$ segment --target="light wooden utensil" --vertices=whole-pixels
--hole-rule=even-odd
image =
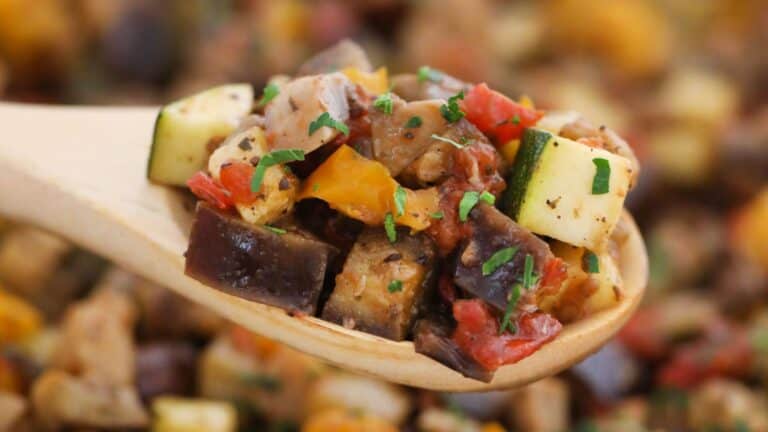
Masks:
[[[282,310],[224,294],[185,276],[183,272],[184,259],[192,213],[177,190],[149,183],[144,175],[157,110],[152,108],[71,107],[0,104],[0,213],[15,219],[31,222],[60,234],[132,271],[169,288],[256,332],[343,367],[408,385],[444,391],[470,391],[519,386],[561,371],[595,351],[621,327],[639,303],[647,281],[647,256],[642,239],[630,215],[624,216],[630,227],[630,237],[622,247],[620,265],[624,282],[624,297],[616,307],[567,326],[559,337],[528,358],[498,370],[490,385],[469,379],[414,351],[412,342],[395,342],[345,328],[311,317],[292,317]]]

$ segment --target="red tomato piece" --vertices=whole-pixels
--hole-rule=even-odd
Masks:
[[[484,82],[473,87],[465,96],[462,102],[462,110],[466,113],[466,118],[484,133],[494,139],[497,146],[505,144],[511,140],[520,138],[524,129],[532,126],[543,116],[543,112],[525,107],[500,93],[490,89]]]
[[[567,278],[567,265],[559,258],[553,258],[546,263],[542,271],[541,288],[544,292],[549,292],[556,293],[560,288],[562,284]]]
[[[222,185],[230,194],[234,202],[240,204],[250,204],[256,201],[260,195],[251,191],[251,181],[253,176],[254,168],[250,163],[240,162],[235,162],[222,165],[220,172],[220,181]]]
[[[203,172],[197,172],[187,181],[187,185],[190,189],[197,197],[222,210],[232,207],[233,203],[231,198],[228,193],[209,176]]]
[[[543,313],[526,313],[518,318],[516,324],[516,330],[514,334],[507,332],[499,336],[499,323],[487,304],[479,299],[455,301],[453,307],[453,313],[458,325],[452,337],[460,348],[486,369],[494,370],[502,365],[516,362],[530,355],[559,334],[562,328],[562,324],[550,315]]]

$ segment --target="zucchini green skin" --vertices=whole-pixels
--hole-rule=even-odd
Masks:
[[[524,131],[518,152],[510,174],[507,179],[507,188],[503,197],[501,206],[504,212],[515,221],[517,219],[525,199],[527,189],[532,177],[535,172],[541,157],[547,145],[552,139],[553,135],[547,132],[540,130],[527,127]]]
[[[146,169],[146,177],[151,180],[152,177],[152,170],[154,159],[156,152],[156,148],[158,141],[158,132],[161,121],[163,114],[163,110],[161,109],[156,116],[154,125],[153,129],[152,140],[152,144],[150,149],[150,153]]]

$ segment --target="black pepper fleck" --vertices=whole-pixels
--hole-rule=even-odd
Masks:
[[[254,166],[258,165],[260,158],[258,156],[254,156],[250,159],[250,163]]]
[[[298,111],[299,107],[298,106],[292,97],[288,97],[288,102],[292,111],[294,112]]]
[[[244,138],[243,140],[239,142],[238,147],[242,150],[247,151],[252,149],[252,146],[249,139],[248,138]]]
[[[402,257],[403,256],[399,253],[393,253],[384,258],[384,262],[387,263],[400,260]]]
[[[405,132],[404,137],[409,140],[414,138],[414,134],[412,132],[408,131],[409,132]]]
[[[282,177],[278,185],[279,190],[284,191],[284,190],[288,190],[291,186],[290,180],[286,177]]]

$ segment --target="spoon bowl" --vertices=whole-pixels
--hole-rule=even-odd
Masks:
[[[396,342],[353,330],[313,317],[291,316],[283,310],[228,295],[185,276],[183,254],[187,247],[189,222],[192,218],[192,207],[175,189],[148,183],[145,174],[157,108],[137,108],[70,107],[0,104],[0,213],[16,219],[30,222],[60,234],[134,272],[163,285],[245,327],[339,366],[407,385],[443,391],[478,391],[521,386],[565,369],[598,349],[621,328],[640,302],[647,282],[648,266],[644,244],[636,225],[628,213],[623,215],[629,234],[620,251],[620,267],[624,283],[622,299],[617,306],[566,326],[556,339],[520,362],[500,368],[490,384],[469,379],[435,361],[415,352],[412,342]]]

